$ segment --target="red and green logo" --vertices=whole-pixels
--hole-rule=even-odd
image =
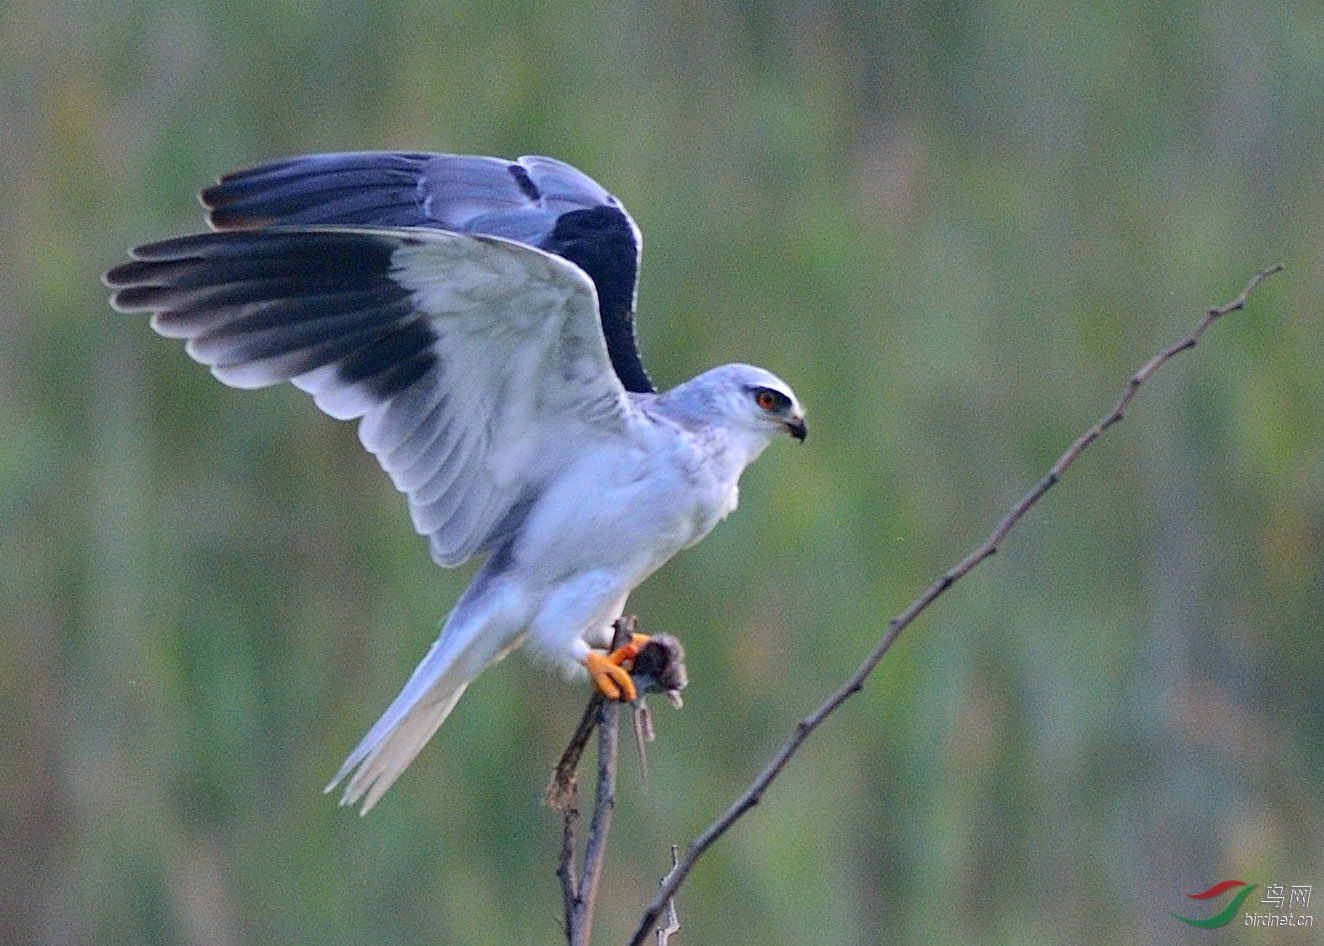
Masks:
[[[1205,919],[1194,919],[1171,913],[1174,917],[1192,926],[1205,929],[1216,929],[1228,925],[1237,914],[1246,897],[1257,887],[1254,883],[1249,885],[1239,880],[1224,880],[1199,893],[1185,894],[1188,898],[1196,900],[1209,900],[1217,897],[1234,888],[1241,888],[1223,910],[1216,915]]]

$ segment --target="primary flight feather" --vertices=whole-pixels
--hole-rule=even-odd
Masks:
[[[214,231],[142,246],[106,276],[117,310],[150,312],[157,333],[186,340],[186,352],[228,385],[249,388],[290,380],[335,419],[359,419],[359,438],[407,497],[414,525],[441,566],[455,566],[480,553],[488,556],[401,692],[345,761],[327,791],[348,780],[341,801],[369,810],[416,756],[477,674],[517,646],[526,645],[571,669],[587,671],[598,690],[613,699],[634,700],[628,648],[609,653],[613,627],[631,591],[674,554],[700,540],[736,506],[738,477],[777,434],[805,438],[804,411],[788,385],[764,369],[737,364],[715,368],[665,393],[655,393],[635,345],[634,314],[640,243],[638,230],[619,203],[588,176],[554,159],[367,152],[298,157],[227,175],[201,195]]]

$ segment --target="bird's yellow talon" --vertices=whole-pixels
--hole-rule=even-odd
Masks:
[[[627,702],[633,702],[637,693],[628,672],[612,661],[610,655],[605,656],[597,653],[590,653],[584,660],[596,691],[609,700]]]
[[[585,658],[585,664],[596,690],[609,700],[624,702],[635,702],[637,692],[629,673],[639,649],[648,641],[648,635],[632,634],[630,642],[606,655],[590,652]]]

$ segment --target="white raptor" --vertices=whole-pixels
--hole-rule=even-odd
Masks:
[[[187,339],[186,351],[228,385],[249,389],[289,380],[335,419],[360,419],[359,436],[407,498],[415,528],[428,539],[434,561],[449,568],[485,552],[485,560],[402,691],[349,756],[327,790],[349,778],[341,802],[371,808],[421,750],[477,674],[522,643],[571,668],[585,668],[600,692],[613,699],[635,699],[626,653],[605,653],[629,593],[677,552],[697,542],[736,507],[738,477],[779,433],[805,438],[804,410],[787,384],[763,369],[737,363],[715,368],[665,393],[656,393],[638,358],[633,323],[640,244],[638,229],[617,201],[581,171],[547,157],[499,158],[414,153],[367,152],[304,156],[228,175],[201,195],[214,231],[142,246],[106,276],[117,310],[153,312],[152,325],[163,336]]]

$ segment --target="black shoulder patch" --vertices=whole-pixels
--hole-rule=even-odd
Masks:
[[[638,248],[629,218],[619,207],[603,205],[568,212],[560,216],[553,230],[541,244],[541,248],[571,261],[585,271],[593,281],[597,291],[603,331],[614,370],[626,389],[638,393],[650,393],[655,390],[643,366],[638,352],[634,323],[633,301],[638,272]]]

